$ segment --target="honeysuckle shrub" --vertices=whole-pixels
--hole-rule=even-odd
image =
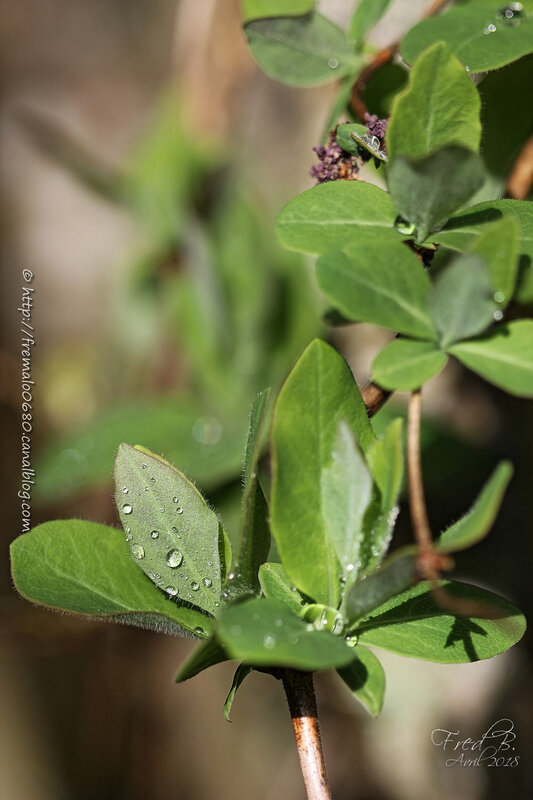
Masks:
[[[191,480],[168,460],[132,442],[120,445],[115,462],[115,498],[123,530],[79,519],[45,522],[12,543],[13,578],[18,592],[35,603],[196,639],[198,644],[175,678],[182,682],[216,663],[232,658],[239,663],[224,711],[227,715],[237,688],[251,670],[336,670],[355,696],[374,716],[382,707],[386,678],[374,647],[445,664],[472,662],[502,653],[522,638],[526,620],[509,601],[477,586],[441,577],[452,555],[480,541],[491,529],[513,472],[510,462],[501,461],[463,516],[450,524],[424,553],[418,540],[390,553],[405,465],[403,421],[395,418],[378,438],[349,365],[327,342],[315,338],[303,351],[274,399],[267,388],[257,396],[251,413],[244,465],[240,530],[234,549],[218,515]],[[531,110],[517,105],[511,126],[506,105],[518,90],[513,76],[532,75],[531,3],[462,2],[414,27],[399,45],[404,64],[385,67],[387,80],[368,85],[369,116],[357,122],[350,113],[349,90],[373,54],[365,38],[389,3],[362,0],[346,32],[318,13],[310,0],[245,0],[245,31],[253,57],[268,75],[292,86],[311,86],[334,80],[341,84],[324,144],[317,145],[312,175],[319,183],[291,200],[280,213],[275,227],[285,247],[316,256],[316,282],[335,313],[345,324],[370,323],[392,332],[391,341],[375,356],[371,376],[378,390],[418,392],[453,358],[506,392],[525,398],[533,396],[533,321],[527,318],[527,306],[533,303],[533,215],[530,202],[503,198],[509,168],[530,130]]]

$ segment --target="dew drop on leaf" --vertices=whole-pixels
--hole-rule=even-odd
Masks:
[[[145,469],[147,468],[147,464],[146,463],[142,463],[141,466],[144,470]]]
[[[144,558],[145,556],[145,552],[143,546],[138,544],[134,544],[131,548],[133,554],[136,559],[140,560]]]
[[[205,635],[205,633],[203,629],[199,626],[197,626],[196,628],[195,626],[194,632],[199,635]]]
[[[495,310],[493,313],[493,319],[496,321],[501,321],[503,318],[503,312],[500,310]]]
[[[166,562],[169,567],[173,569],[178,567],[182,564],[183,560],[183,556],[181,552],[176,549],[171,549],[167,554],[166,558]]]
[[[129,491],[127,487],[123,487],[122,492],[125,494],[129,493],[127,492]]]
[[[274,636],[270,634],[269,634],[264,637],[263,642],[264,647],[268,649],[273,649],[276,645],[276,640]]]
[[[335,58],[330,58],[328,61],[328,65],[331,69],[335,69],[339,67],[339,60]]]
[[[241,626],[237,625],[232,625],[230,629],[231,633],[236,636],[237,636],[241,635],[242,631],[242,630]]]
[[[210,588],[212,585],[212,581],[208,578],[203,578],[203,584],[206,588]]]
[[[128,515],[131,514],[133,509],[131,505],[127,504],[123,504],[122,509],[124,514]]]
[[[159,532],[156,530],[152,530],[150,535],[152,539],[157,539],[159,536]]]
[[[176,509],[178,514],[183,514],[183,508],[179,507]]]
[[[177,591],[176,587],[172,586],[167,586],[165,591],[171,596],[173,597],[177,595],[178,592]]]
[[[191,587],[193,591],[197,591],[199,588],[199,583],[195,581],[194,580],[191,584]]]
[[[493,297],[495,302],[500,303],[500,304],[504,302],[505,298],[504,292],[498,291],[496,292],[495,292]]]
[[[176,496],[173,497],[173,502],[177,504],[179,502],[179,498]]]

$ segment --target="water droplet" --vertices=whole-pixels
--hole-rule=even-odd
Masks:
[[[131,505],[127,504],[123,504],[122,509],[124,514],[128,515],[131,514],[133,509]]]
[[[499,291],[498,291],[494,293],[494,301],[498,303],[503,303],[505,300],[505,296],[503,292]]]
[[[149,491],[149,487],[147,486],[145,486],[144,489],[145,492]]]
[[[145,469],[147,468],[147,464],[146,463],[142,463],[141,466],[144,470]]]
[[[215,601],[215,604],[214,602],[215,607],[219,607],[220,606],[220,602],[219,601]]]
[[[297,587],[295,586],[291,586],[291,591],[293,592],[297,592]]]
[[[465,70],[467,73],[470,72],[470,66],[466,65],[465,66]]]
[[[339,60],[335,58],[330,58],[328,61],[328,65],[331,69],[335,69],[339,67]]]
[[[176,510],[179,515],[183,514],[183,509],[182,507],[178,507]]]
[[[274,636],[269,634],[264,637],[263,642],[264,647],[268,649],[273,649],[276,645],[276,640]]]
[[[493,319],[496,321],[501,321],[503,318],[504,315],[502,310],[495,310],[493,313]]]
[[[228,581],[233,581],[235,578],[235,573],[231,572],[228,575]]]
[[[315,630],[315,628],[313,624],[309,623],[307,624],[306,625],[306,629],[307,631],[311,631]]]
[[[210,568],[212,565],[212,563],[213,562],[209,561],[207,563]]]
[[[497,30],[495,25],[492,23],[491,23],[485,27],[483,33],[486,35],[494,32]]]
[[[238,636],[242,634],[242,630],[241,626],[237,625],[232,625],[230,628],[231,633],[236,636]]]
[[[345,638],[346,643],[351,647],[355,647],[357,645],[358,641],[358,635],[348,634]]]
[[[205,635],[205,633],[203,629],[199,626],[196,626],[194,630],[195,633],[201,636]]]
[[[166,558],[166,562],[169,567],[174,569],[178,567],[182,564],[183,560],[183,556],[181,552],[176,549],[171,549],[167,554]]]
[[[226,600],[229,596],[229,592],[226,590],[225,589],[222,593],[222,598]]]
[[[374,546],[371,549],[371,553],[373,557],[377,557],[380,555],[380,551],[378,547]]]
[[[156,530],[152,530],[150,535],[152,539],[157,539],[159,536],[159,532]]]
[[[203,585],[207,588],[209,588],[212,586],[212,582],[209,578],[205,578],[204,576],[202,583],[203,581]]]
[[[155,483],[156,481],[155,477],[153,476],[151,476],[150,479],[149,479],[151,483]]]
[[[131,534],[128,534],[126,537],[126,541],[128,542],[132,541],[133,537]]]
[[[129,490],[128,489],[127,487],[123,487],[122,492],[122,493],[127,494]]]
[[[131,529],[130,526],[125,526],[125,532],[128,533],[129,533]]]
[[[199,588],[199,583],[198,583],[195,581],[194,580],[191,584],[191,587],[193,591],[197,591]]]
[[[415,233],[416,226],[412,223],[408,222],[406,219],[401,216],[395,218],[394,226],[397,231],[403,235],[409,236]]]
[[[284,624],[283,619],[279,618],[275,620],[275,625],[278,627],[282,627]]]
[[[348,572],[350,572],[354,570],[355,566],[353,563],[349,563],[348,565],[347,563],[346,570]]]
[[[172,586],[167,586],[165,590],[169,595],[173,597],[177,595],[178,593],[178,591],[176,587]]]
[[[519,2],[512,2],[500,9],[497,13],[497,17],[501,19],[506,24],[515,26],[514,25],[520,24],[523,16],[523,4]]]
[[[178,503],[179,502],[179,498],[176,496],[173,497],[173,502],[176,503]]]
[[[145,556],[145,552],[143,546],[138,544],[134,544],[131,548],[133,554],[136,559],[140,560],[144,558]]]

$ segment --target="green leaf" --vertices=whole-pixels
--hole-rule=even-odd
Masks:
[[[431,592],[429,583],[423,582],[386,602],[358,625],[356,632],[360,643],[383,648],[407,656],[442,663],[463,663],[489,658],[503,652],[521,639],[526,627],[526,621],[519,610],[501,597],[480,588],[457,582],[443,581],[439,583],[454,601],[475,602],[492,609],[495,617],[490,619],[457,615],[442,608],[436,603]]]
[[[193,484],[167,461],[146,451],[122,444],[118,451],[115,464],[116,503],[124,529],[128,535],[131,551],[139,566],[158,587],[169,594],[213,613],[220,598],[222,565],[219,551],[221,539],[219,520]]]
[[[269,17],[292,16],[304,15],[313,11],[315,7],[315,0],[243,0],[243,17],[245,21],[261,18]]]
[[[483,164],[479,156],[472,151],[456,145],[450,145],[421,158],[409,158],[405,156],[397,156],[388,169],[388,182],[391,195],[399,214],[416,227],[416,241],[423,242],[432,230],[446,222],[454,211],[464,204],[483,184],[485,176]]]
[[[259,572],[259,578],[262,590],[267,598],[281,601],[289,608],[297,614],[301,612],[304,601],[302,596],[293,585],[282,564],[278,563],[269,562],[261,565]]]
[[[146,578],[132,559],[122,532],[97,523],[74,519],[47,522],[20,536],[11,543],[12,575],[16,590],[31,602],[70,612],[108,619],[170,634],[203,637],[208,635],[211,629],[211,619],[197,610],[170,600]]]
[[[477,254],[483,259],[488,268],[491,285],[499,307],[504,308],[512,297],[514,292],[518,268],[519,238],[519,227],[517,221],[511,217],[508,217],[487,225],[481,235],[473,243],[470,249],[472,253]]]
[[[364,125],[356,123],[346,123],[338,125],[336,133],[336,140],[338,145],[346,152],[359,155],[359,146],[352,137],[352,133],[356,133],[360,136],[364,136],[367,132],[367,127]]]
[[[249,432],[245,454],[244,473],[244,483],[245,489],[243,497],[241,530],[238,550],[226,587],[231,596],[246,593],[259,593],[260,589],[258,574],[259,567],[267,560],[271,543],[270,529],[268,522],[269,510],[258,478],[258,464],[261,452],[263,433],[267,420],[270,388],[258,395],[252,407]]]
[[[476,204],[460,214],[451,217],[446,225],[440,232],[432,234],[431,238],[435,243],[440,243],[449,248],[462,251],[473,247],[477,239],[487,231],[487,225],[503,218],[512,218],[518,223],[520,231],[520,241],[519,252],[523,257],[522,270],[518,280],[518,287],[516,291],[516,299],[520,302],[526,303],[533,302],[533,270],[532,266],[533,258],[533,203],[516,200],[499,200]]]
[[[443,532],[435,543],[435,547],[441,552],[452,552],[464,549],[471,546],[484,538],[492,526],[499,510],[507,487],[513,473],[513,468],[510,462],[503,461],[496,468],[473,505],[467,513]]]
[[[393,227],[396,215],[390,196],[384,191],[373,185],[359,181],[334,181],[321,184],[302,193],[288,203],[280,213],[277,220],[276,227],[280,240],[286,247],[304,252],[319,254],[331,249],[339,249],[350,241],[371,239],[382,243],[388,240],[400,241],[399,235]]]
[[[371,499],[373,482],[371,476],[355,442],[352,431],[342,418],[338,424],[337,434],[334,441],[329,465],[323,467],[321,484],[322,498],[322,513],[327,525],[327,536],[332,544],[341,568],[341,576],[345,583],[345,589],[356,579],[361,547],[363,519]]]
[[[533,320],[519,320],[508,324],[499,325],[481,338],[458,343],[449,348],[449,352],[464,364],[490,382],[512,394],[524,397],[533,397]]]
[[[357,620],[365,616],[371,611],[402,591],[416,580],[416,571],[417,547],[410,546],[401,549],[385,561],[381,567],[355,584],[346,595],[343,606],[344,612],[349,624],[353,626]]]
[[[327,631],[316,630],[311,624],[307,624],[280,601],[255,598],[225,608],[219,617],[216,635],[230,656],[253,666],[289,667],[296,669],[312,671],[347,665],[356,657],[353,650],[340,638]]]
[[[361,572],[365,573],[372,569],[381,562],[389,545],[393,529],[399,510],[397,505],[402,483],[404,458],[403,447],[403,420],[399,418],[391,422],[383,436],[370,447],[366,454],[367,463],[380,492],[379,513],[370,530],[365,533],[361,548]]]
[[[304,16],[272,18],[253,20],[245,24],[244,29],[252,55],[258,64],[267,75],[290,86],[303,87],[310,87],[333,81],[348,74],[355,74],[361,64],[361,59],[354,53],[353,46],[341,29],[320,14],[312,13]]]
[[[480,99],[477,90],[462,65],[446,44],[439,42],[422,53],[412,68],[407,89],[398,96],[392,106],[391,117],[387,132],[387,151],[391,161],[400,155],[420,159],[449,144],[459,145],[471,150],[478,151],[481,133],[480,116]]]
[[[367,107],[371,113],[376,114],[381,118],[390,116],[391,111],[391,107],[396,97],[406,86],[409,74],[405,67],[397,63],[389,62],[381,67],[369,80],[363,91],[363,98]]]
[[[192,678],[209,667],[228,660],[228,658],[224,650],[215,638],[211,638],[197,646],[191,655],[181,666],[175,678],[175,682],[179,683]]]
[[[505,68],[487,74],[478,86],[482,107],[481,117],[482,123],[482,137],[481,150],[488,174],[486,184],[476,198],[477,202],[496,199],[504,194],[509,172],[520,150],[533,128],[533,104],[523,102],[523,87],[533,84],[533,57],[529,56],[522,59]]]
[[[505,8],[505,2],[499,4],[491,0],[473,0],[454,6],[444,14],[423,20],[408,32],[402,43],[400,52],[405,61],[412,63],[419,53],[435,41],[445,42],[468,69],[472,73],[497,69],[533,51],[533,19],[530,15],[533,8],[533,4],[528,0],[523,3],[525,7],[524,14],[511,20],[505,20],[499,13],[500,9]]]
[[[272,431],[272,459],[273,477],[271,507],[271,526],[283,564],[293,583],[313,600],[335,606],[339,598],[340,571],[333,543],[333,520],[328,517],[329,509],[324,506],[327,469],[332,465],[340,421],[344,419],[355,435],[357,443],[364,453],[374,440],[365,407],[350,370],[344,359],[325,343],[315,339],[302,354],[281,390],[275,407]],[[352,499],[349,495],[335,514],[335,524],[349,521]],[[353,483],[350,495],[358,488]]]
[[[231,687],[226,699],[223,710],[224,718],[230,723],[230,714],[234,699],[238,689],[246,677],[253,671],[253,667],[242,664],[237,667],[237,668],[234,674]]]
[[[356,659],[348,666],[338,669],[338,673],[355,698],[362,703],[372,716],[378,716],[382,709],[386,682],[385,674],[382,665],[374,654],[365,647],[358,645],[355,649]]]
[[[349,28],[349,34],[355,41],[360,48],[368,32],[376,25],[387,10],[390,4],[391,0],[362,0],[357,6],[351,20]]]
[[[395,339],[384,348],[375,359],[372,365],[372,380],[384,388],[389,390],[410,391],[420,388],[425,382],[442,370],[446,363],[446,355],[438,350],[435,344],[431,342],[415,341],[403,339]]]
[[[429,339],[437,337],[428,309],[428,299],[431,288],[430,279],[413,252],[400,242],[363,241],[347,245],[343,251],[330,251],[321,256],[317,264],[317,278],[319,286],[332,304],[347,318],[354,321],[371,323],[418,338]]]
[[[456,258],[437,278],[430,302],[432,315],[440,335],[440,345],[445,348],[457,341],[471,337],[482,332],[492,323],[497,305],[493,298],[493,290],[484,261],[475,252]]]

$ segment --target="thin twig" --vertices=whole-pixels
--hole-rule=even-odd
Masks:
[[[362,398],[369,416],[370,417],[374,416],[391,396],[392,392],[384,389],[372,382],[369,382],[361,391]]]
[[[283,671],[282,678],[288,702],[305,787],[308,800],[332,800],[323,756],[312,673],[287,669]]]
[[[415,539],[419,546],[421,559],[426,559],[433,551],[432,536],[428,518],[423,485],[420,448],[421,400],[421,390],[419,389],[411,393],[408,412],[407,449],[407,460],[409,491],[409,500],[411,517]]]
[[[525,143],[516,160],[508,180],[507,187],[507,196],[514,199],[522,200],[526,200],[530,193],[533,183],[533,135]]]
[[[355,113],[360,120],[364,120],[364,117],[368,110],[363,99],[363,93],[369,81],[383,66],[391,61],[397,53],[402,40],[399,39],[377,53],[370,63],[364,67],[353,86],[350,101],[353,109]],[[450,0],[435,0],[423,14],[421,19],[426,19],[438,13]]]

